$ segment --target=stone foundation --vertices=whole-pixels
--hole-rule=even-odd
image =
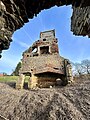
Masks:
[[[19,78],[16,83],[16,89],[23,89],[25,77],[22,73],[19,77]]]

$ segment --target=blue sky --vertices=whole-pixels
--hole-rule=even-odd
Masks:
[[[33,42],[39,39],[40,32],[43,31],[54,29],[55,29],[56,33],[56,37],[57,37],[59,42],[58,43],[59,47],[60,55],[66,58],[70,59],[70,61],[75,62],[79,62],[83,60],[84,59],[90,59],[90,39],[87,37],[76,36],[70,31],[70,27],[71,21],[72,10],[71,6],[67,6],[57,7],[55,6],[50,9],[46,10],[44,10],[40,13],[39,13],[37,17],[35,17],[32,19],[27,23],[20,29],[15,32],[14,33],[12,37],[13,41],[11,44],[10,48],[6,51],[3,51],[2,56],[2,57],[0,60],[0,72],[5,72],[9,74],[14,70],[17,64],[20,60],[22,57],[22,52],[24,52],[27,48],[33,44]]]

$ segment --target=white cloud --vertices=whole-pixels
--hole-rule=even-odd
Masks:
[[[25,28],[23,30],[30,40],[33,42],[33,41],[32,37],[28,34]]]
[[[11,67],[15,67],[16,66],[16,62],[17,64],[19,60],[17,59],[13,59],[12,60],[13,56],[9,56],[11,57],[7,56],[3,55],[5,56],[0,60],[0,68],[2,66],[3,67],[7,67],[5,66]]]
[[[2,56],[5,56],[1,58],[0,61],[0,72],[6,72],[7,74],[11,74],[12,70],[15,69],[15,68],[17,64],[20,60],[20,59],[16,57],[15,59],[12,55],[8,55],[8,57],[6,53]]]
[[[16,39],[14,36],[13,38],[12,38],[14,42],[18,44],[22,47],[27,48],[29,48],[29,45],[26,43]]]
[[[38,16],[43,29],[44,30],[46,30],[45,23],[44,25],[42,15],[40,15]]]

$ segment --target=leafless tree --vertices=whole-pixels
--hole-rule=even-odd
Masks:
[[[90,60],[86,60],[88,59],[81,61],[81,63],[72,63],[73,71],[74,75],[79,75],[86,74],[90,74]]]
[[[82,68],[85,74],[90,74],[90,60],[86,59],[87,60],[83,60],[81,63]]]
[[[83,70],[81,64],[79,63],[75,63],[74,66],[75,66],[75,70],[76,74],[80,75],[83,74]]]

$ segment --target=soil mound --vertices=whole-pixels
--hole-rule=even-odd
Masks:
[[[90,120],[90,80],[88,79],[80,79],[82,80],[77,80],[73,83],[64,87],[52,88],[48,89],[42,88],[44,89],[30,90],[17,90],[3,83],[0,83],[0,120]]]

